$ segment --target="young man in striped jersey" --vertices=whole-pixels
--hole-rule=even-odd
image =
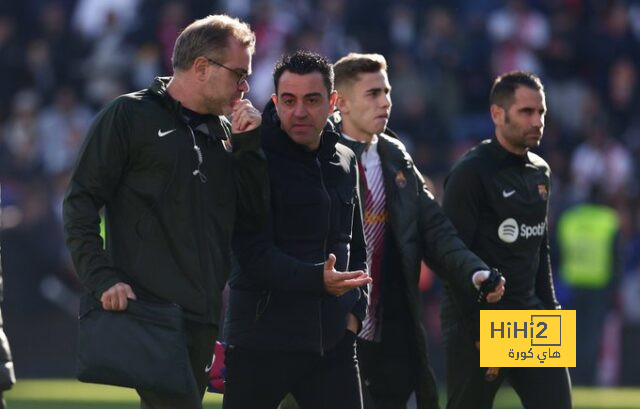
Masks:
[[[487,265],[467,249],[425,185],[424,181],[402,143],[387,128],[392,102],[385,58],[378,54],[357,54],[351,53],[335,63],[335,85],[339,95],[337,101],[340,117],[336,119],[341,129],[341,142],[351,148],[356,154],[361,173],[361,205],[370,272],[373,279],[367,315],[358,338],[358,355],[364,388],[365,408],[404,408],[411,393],[415,391],[419,409],[438,407],[437,390],[434,377],[428,363],[425,334],[421,316],[422,309],[418,281],[422,260],[446,273],[449,279],[472,299],[475,295],[474,281],[477,286],[488,277]],[[505,290],[503,281],[487,297],[487,301],[496,302]]]

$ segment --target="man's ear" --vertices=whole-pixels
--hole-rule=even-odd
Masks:
[[[492,104],[490,108],[491,118],[495,125],[500,125],[504,124],[505,113],[505,109],[496,104]]]
[[[344,94],[338,93],[338,96],[336,102],[336,106],[338,110],[342,113],[348,113],[349,111],[349,104],[347,99]]]
[[[192,65],[192,69],[196,75],[196,78],[201,81],[205,81],[206,79],[207,70],[210,64],[206,58],[200,56],[195,59]]]
[[[337,99],[338,99],[338,95],[337,91],[333,90],[329,96],[330,112],[333,112],[335,108]]]
[[[276,94],[272,94],[271,99],[274,104],[276,108],[276,111],[278,108],[278,104],[279,106],[278,99],[278,98]]]

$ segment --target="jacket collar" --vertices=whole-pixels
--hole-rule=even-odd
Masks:
[[[167,87],[172,77],[155,77],[149,89],[150,93],[161,99],[164,104],[173,111],[178,112],[182,111],[182,106],[180,102],[174,99],[169,93]]]
[[[528,150],[524,155],[517,155],[506,150],[498,141],[496,136],[481,142],[486,145],[492,156],[496,159],[498,163],[510,163],[525,164],[530,163],[529,154]]]
[[[270,100],[266,105],[263,111],[262,118],[262,142],[264,147],[269,150],[290,156],[326,159],[331,159],[337,150],[335,146],[339,139],[339,134],[336,132],[332,123],[328,121],[323,131],[319,149],[315,151],[309,151],[292,140],[281,128],[281,124],[274,103]]]
[[[337,111],[330,117],[330,121],[333,125],[336,131],[340,133],[340,138],[339,142],[347,146],[355,153],[358,160],[360,160],[362,154],[367,147],[366,143],[345,138],[341,131],[341,116],[339,111]],[[386,128],[382,134],[378,135],[378,141],[377,145],[379,155],[380,153],[381,158],[387,155],[386,144],[389,142],[385,140],[385,137],[390,138],[399,139],[397,135],[393,130]]]
[[[357,141],[345,138],[343,134],[341,134],[340,137],[340,142],[348,147],[356,154],[356,157],[359,161],[366,147],[366,143],[364,143]]]
[[[214,115],[199,115],[199,121],[193,121],[194,115],[188,112],[187,108],[183,107],[181,103],[170,95],[167,87],[172,77],[155,77],[149,89],[151,94],[159,98],[166,107],[177,115],[180,120],[185,124],[202,133],[215,139],[225,140],[228,139],[226,133],[222,128],[222,121],[221,117]]]
[[[385,138],[391,138],[388,128],[384,133],[378,136],[378,142],[376,145],[377,151],[380,156],[383,168],[387,172],[394,172],[401,168],[405,167],[406,163],[405,156],[397,155],[394,149],[390,149],[391,142]],[[340,136],[340,143],[345,145],[355,152],[358,161],[360,161],[363,153],[367,146],[366,143],[345,138],[342,133]]]

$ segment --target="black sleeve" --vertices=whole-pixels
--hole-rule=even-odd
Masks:
[[[480,203],[485,200],[480,173],[479,171],[469,164],[464,162],[457,164],[446,178],[443,200],[443,211],[457,230],[461,238],[468,247],[473,244],[478,226],[478,222],[480,215]],[[452,283],[451,290],[453,294],[453,300],[460,313],[465,317],[464,324],[475,341],[479,339],[480,309],[473,296],[462,291],[456,283]],[[482,269],[488,269],[485,263]]]
[[[480,204],[485,200],[481,178],[478,171],[471,166],[464,164],[459,164],[450,172],[445,181],[442,209],[456,229],[461,239],[467,246],[471,246],[475,237],[480,215]]]
[[[535,293],[542,302],[546,309],[560,309],[560,305],[556,298],[551,265],[549,238],[548,216],[546,217],[545,230],[540,246],[538,272],[537,270],[536,278]],[[548,215],[548,206],[547,208],[547,215]]]
[[[232,242],[233,249],[240,268],[239,272],[244,275],[246,280],[257,285],[263,289],[296,292],[307,292],[322,295],[326,294],[324,284],[324,263],[315,264],[302,262],[297,259],[282,252],[273,242],[273,223],[271,213],[269,211],[266,220],[259,229],[236,229]]]
[[[78,275],[84,287],[98,299],[103,292],[117,282],[121,281],[104,249],[99,226],[99,211],[115,194],[129,157],[128,140],[130,129],[124,103],[116,100],[101,112],[89,130],[70,181],[63,204],[63,215],[65,239]]]
[[[260,226],[264,222],[269,204],[269,183],[267,166],[265,154],[260,147],[260,126],[254,130],[232,135],[232,140],[234,164],[234,179],[238,201],[237,227],[246,230],[250,230]]]
[[[422,188],[419,193],[420,208],[418,221],[419,231],[425,246],[425,262],[444,279],[455,283],[457,287],[468,293],[469,298],[475,296],[475,288],[472,283],[471,278],[474,272],[488,269],[485,263],[469,250],[459,235],[456,229],[443,210],[435,200],[433,196],[427,189],[419,173],[414,167],[416,176],[422,184]],[[473,230],[467,229],[467,236],[473,236]],[[471,229],[475,229],[475,221],[471,224]]]
[[[542,240],[539,255],[540,259],[536,279],[536,294],[547,309],[559,309],[560,306],[556,298],[552,274],[548,237],[548,226]]]

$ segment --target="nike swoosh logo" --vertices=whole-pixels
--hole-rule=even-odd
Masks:
[[[162,137],[161,138],[175,131],[177,129],[172,129],[165,131],[163,131],[159,129],[158,132],[158,137]]]
[[[512,190],[508,192],[504,190],[503,189],[502,194],[504,198],[508,198],[513,195],[516,191],[514,190]]]

